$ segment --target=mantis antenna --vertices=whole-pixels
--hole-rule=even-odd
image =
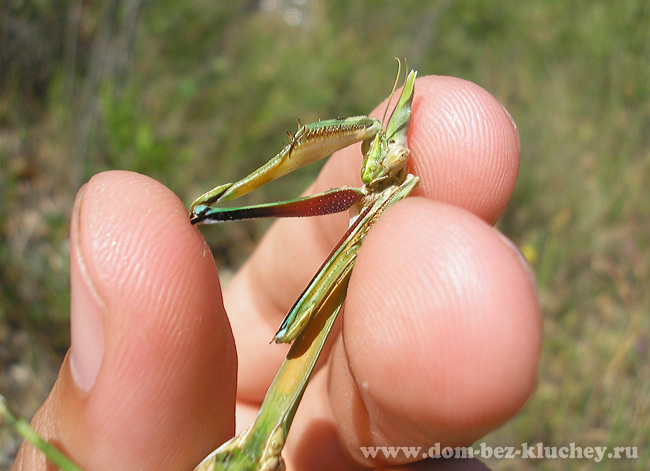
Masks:
[[[401,62],[396,56],[395,59],[398,63],[398,71],[391,91],[390,96],[383,114],[381,122],[383,129],[383,126],[386,116],[388,110],[398,83],[401,73]],[[408,66],[407,68],[407,73],[408,71]]]

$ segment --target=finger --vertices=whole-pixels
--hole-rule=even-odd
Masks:
[[[233,433],[236,362],[233,338],[220,300],[218,278],[212,257],[199,233],[189,223],[186,210],[172,193],[157,182],[138,174],[123,172],[108,172],[94,177],[79,191],[71,224],[71,347],[50,396],[34,418],[34,425],[39,432],[56,443],[83,468],[96,470],[163,469],[188,469]],[[22,445],[15,469],[46,470],[44,459],[30,446]]]
[[[468,445],[513,416],[533,391],[541,347],[541,323],[534,282],[525,262],[516,249],[487,224],[464,210],[421,198],[411,198],[388,210],[367,237],[350,282],[343,325],[343,336],[330,357],[328,386],[306,391],[305,401],[311,396],[311,407],[299,408],[289,440],[288,447],[297,456],[310,456],[310,451],[337,437],[344,451],[366,467],[407,462],[406,456],[366,458],[359,447],[376,446],[419,446],[426,450],[437,443],[443,447]],[[329,418],[311,411],[324,409],[331,411]]]
[[[513,189],[517,174],[519,158],[519,145],[517,132],[513,122],[500,104],[484,90],[472,83],[447,77],[425,77],[417,80],[409,142],[412,151],[411,170],[421,177],[421,185],[415,194],[461,206],[492,224],[501,214]],[[278,221],[263,240],[259,248],[231,283],[224,295],[225,306],[230,314],[239,354],[239,397],[253,402],[261,400],[286,350],[269,342],[281,320],[345,230],[347,223],[347,213],[313,218]],[[339,185],[360,185],[361,154],[358,145],[337,153],[328,162],[311,191],[320,191]],[[372,114],[380,117],[385,106],[381,105]]]

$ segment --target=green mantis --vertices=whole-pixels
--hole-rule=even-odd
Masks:
[[[250,427],[212,452],[196,467],[194,471],[239,470],[273,470],[284,469],[281,453],[294,416],[324,344],[344,301],[348,282],[363,240],[371,227],[388,207],[409,195],[418,184],[419,178],[407,172],[409,153],[407,138],[415,85],[416,71],[407,74],[399,100],[385,128],[379,120],[364,116],[324,121],[301,126],[282,150],[264,165],[239,181],[218,186],[196,199],[189,210],[192,224],[211,223],[260,217],[300,217],[327,214],[349,210],[351,215],[349,228],[285,317],[273,339],[277,343],[292,343],[291,348],[269,388],[255,420]],[[363,163],[361,172],[363,187],[341,187],[315,195],[280,202],[235,208],[218,208],[219,204],[242,196],[271,181],[356,142],[362,142]],[[13,424],[21,425],[13,427],[65,471],[80,470],[55,448],[43,440],[23,421],[16,421],[2,402],[0,412]]]
[[[324,121],[301,127],[285,148],[265,165],[238,182],[219,186],[198,198],[191,206],[190,216],[193,223],[218,222],[252,217],[305,216],[341,211],[351,208],[353,216],[348,230],[286,316],[274,337],[275,342],[294,342],[267,393],[255,421],[249,428],[214,451],[194,471],[259,470],[269,471],[283,468],[281,451],[298,405],[322,348],[344,300],[348,281],[362,242],[372,225],[389,206],[409,195],[419,182],[416,176],[407,173],[406,166],[410,152],[407,139],[416,74],[413,70],[407,76],[398,103],[384,131],[379,121],[366,117],[357,117],[340,120]],[[213,205],[238,197],[288,172],[326,156],[330,153],[358,141],[363,141],[362,188],[339,188],[315,195],[277,203],[230,209],[213,209]]]

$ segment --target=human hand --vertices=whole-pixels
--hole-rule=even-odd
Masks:
[[[351,279],[342,324],[342,335],[333,335],[327,355],[309,385],[290,432],[284,454],[289,469],[354,469],[391,463],[364,459],[361,446],[466,446],[509,419],[521,407],[533,389],[541,342],[541,324],[534,283],[519,252],[491,227],[503,211],[514,186],[520,157],[517,131],[505,111],[487,92],[468,82],[445,77],[425,77],[417,80],[410,136],[411,170],[422,182],[413,196],[389,209],[366,238]],[[108,172],[94,177],[78,194],[71,225],[71,314],[72,344],[53,391],[33,420],[38,431],[58,445],[84,469],[189,469],[233,434],[235,401],[239,427],[248,426],[287,348],[268,343],[288,309],[346,228],[347,215],[278,221],[221,297],[216,269],[210,253],[198,231],[190,225],[185,207],[170,191],[145,176],[123,172]],[[359,185],[360,154],[356,146],[332,156],[312,189],[318,191],[345,184]],[[30,446],[22,446],[14,469],[46,470],[45,458]],[[455,463],[433,459],[400,469],[441,469]]]

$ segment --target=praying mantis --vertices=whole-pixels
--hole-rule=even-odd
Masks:
[[[289,311],[272,340],[277,343],[293,343],[269,388],[253,424],[207,456],[193,471],[237,470],[242,471],[272,471],[285,469],[281,453],[294,416],[322,349],[345,299],[348,282],[363,240],[372,226],[388,207],[409,195],[418,184],[418,177],[407,172],[409,154],[408,135],[417,71],[406,72],[403,88],[394,110],[384,128],[382,122],[367,116],[322,121],[301,126],[282,150],[265,164],[237,182],[220,185],[197,198],[191,205],[189,215],[192,224],[203,224],[263,217],[302,217],[328,214],[350,210],[349,228]],[[357,142],[362,142],[363,161],[361,170],[362,188],[341,187],[318,194],[280,202],[234,208],[221,208],[217,205],[240,197],[299,168],[324,158],[334,152]],[[13,416],[0,395],[0,414],[24,437],[44,453],[52,462],[65,471],[81,471],[78,467],[56,448],[44,440],[23,420]],[[400,75],[399,69],[393,92]]]

